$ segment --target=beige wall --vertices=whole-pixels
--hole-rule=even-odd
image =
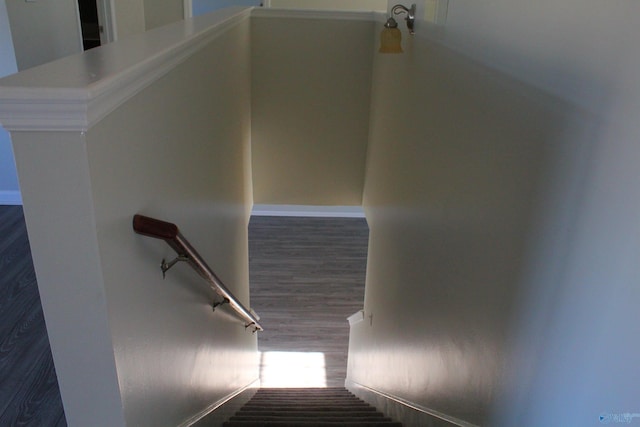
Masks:
[[[343,20],[273,18],[254,17],[252,21],[252,151],[254,202],[262,204],[360,205],[364,179],[364,168],[368,131],[369,98],[370,94],[373,26],[372,22]]]
[[[144,0],[113,0],[113,4],[112,6],[114,10],[116,39],[119,40],[145,31],[146,27],[145,20],[145,4]]]
[[[637,263],[632,255],[640,252],[636,229],[640,213],[639,178],[634,160],[640,156],[640,126],[634,117],[640,106],[640,92],[634,83],[640,64],[634,51],[640,36],[632,17],[638,10],[636,2],[578,4],[572,1],[531,3],[523,1],[452,1],[445,31],[438,34],[444,44],[427,42],[421,33],[406,43],[404,56],[375,57],[370,139],[364,202],[371,231],[364,322],[354,326],[350,351],[350,379],[457,419],[490,426],[598,425],[600,413],[632,412],[640,387],[631,373],[640,354],[639,341],[628,339],[639,332],[633,308],[639,303]]]
[[[62,0],[54,3],[43,1],[36,2],[10,1],[6,2],[9,20],[18,69],[22,70],[82,51],[82,44],[77,7],[77,3],[72,0]]]
[[[175,266],[163,281],[159,266],[160,259],[176,256],[165,242],[136,235],[131,228],[133,214],[140,213],[174,222],[244,305],[249,306],[247,228],[251,197],[249,144],[250,138],[249,20],[245,19],[116,109],[86,132],[13,132],[34,261],[66,415],[70,426],[177,425],[258,378],[256,336],[245,330],[243,322],[224,309],[211,310],[213,295],[206,282],[185,264]]]
[[[548,167],[549,150],[558,141],[566,117],[551,100],[418,35],[403,55],[377,55],[375,60],[370,141],[368,155],[364,205],[371,231],[364,311],[366,321],[354,326],[350,351],[349,380],[407,400],[434,411],[475,424],[487,425],[495,394],[500,390],[501,376],[505,367],[512,312],[521,291],[527,246],[543,173]]]
[[[166,0],[162,1],[156,0],[144,0],[144,8],[145,28],[148,30],[184,19],[184,4],[183,0]]]
[[[213,295],[201,277],[184,265],[172,270],[163,281],[157,267],[158,258],[174,256],[166,244],[132,235],[130,228],[131,212],[138,212],[176,222],[183,233],[245,306],[249,306],[247,227],[248,223],[247,209],[251,204],[249,161],[249,24],[246,20],[242,26],[229,32],[107,118],[87,134],[98,233],[102,265],[117,265],[121,268],[104,270],[110,322],[127,425],[175,425],[219,399],[257,379],[256,336],[245,330],[242,320],[230,320],[222,311],[211,313]],[[141,268],[140,260],[148,260],[148,269]],[[121,250],[125,243],[131,253]],[[181,399],[168,398],[177,393]]]

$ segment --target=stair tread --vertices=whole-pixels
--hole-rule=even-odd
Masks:
[[[319,389],[260,389],[255,394],[231,419],[223,424],[224,427],[275,427],[296,426],[311,427],[334,426],[357,427],[373,427],[377,426],[394,427],[402,427],[401,423],[395,422],[380,412],[374,407],[361,400],[344,388]]]
[[[363,416],[352,417],[346,416],[314,416],[312,420],[320,422],[336,422],[341,421],[345,422],[354,421],[364,421],[368,422],[373,421],[379,422],[384,421],[391,421],[391,419],[380,414],[379,416],[371,416],[373,417]],[[287,417],[263,415],[259,416],[251,416],[235,415],[228,421],[304,421],[308,421],[310,417],[301,417],[297,416]]]
[[[240,411],[235,414],[239,416],[264,417],[268,416],[288,417],[352,417],[381,417],[385,415],[377,411],[297,411],[248,411],[242,412]]]
[[[295,426],[318,427],[343,426],[348,427],[376,427],[380,426],[391,427],[402,427],[401,423],[390,421],[372,422],[362,421],[346,422],[342,421],[332,422],[302,421],[290,421],[286,422],[280,421],[228,421],[223,424],[223,427],[282,427]]]
[[[342,407],[328,406],[300,407],[270,407],[250,406],[245,408],[241,408],[240,411],[253,412],[268,412],[272,411],[293,412],[358,412],[375,412],[376,410],[374,407],[366,406],[351,407],[347,406]]]
[[[336,402],[340,401],[347,402],[364,402],[358,398],[352,397],[315,397],[311,396],[307,397],[296,397],[290,396],[286,397],[282,397],[256,397],[250,400],[252,401],[265,402],[286,402],[290,401],[297,402],[306,402],[323,401]]]
[[[298,407],[307,407],[311,408],[320,407],[367,407],[371,406],[363,402],[292,402],[288,401],[282,402],[272,401],[274,402],[249,402],[245,407],[262,407],[266,408],[281,407],[293,406]]]

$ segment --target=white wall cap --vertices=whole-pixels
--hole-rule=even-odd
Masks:
[[[8,130],[35,131],[85,131],[120,105],[230,28],[250,17],[251,8],[233,7],[214,13],[182,21],[140,34],[75,55],[70,56],[0,79],[0,123]]]

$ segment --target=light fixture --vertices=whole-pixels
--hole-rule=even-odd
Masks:
[[[381,33],[379,53],[402,53],[401,40],[402,36],[397,23],[393,16],[403,13],[407,15],[405,18],[410,34],[414,35],[414,26],[415,20],[416,6],[414,3],[409,9],[403,5],[399,4],[392,7],[390,16],[384,25],[385,29]]]

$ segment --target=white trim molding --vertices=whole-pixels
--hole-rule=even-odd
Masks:
[[[183,0],[183,11],[184,19],[188,19],[193,17],[193,4],[192,0]]]
[[[20,191],[8,191],[0,191],[0,205],[22,205],[22,200]]]
[[[330,11],[277,9],[261,7],[231,7],[213,13],[184,20],[96,48],[80,54],[74,55],[0,79],[0,124],[10,131],[86,131],[127,100],[167,73],[207,44],[241,22],[250,18],[286,18],[364,21],[377,21],[384,15],[376,12]]]
[[[360,384],[347,378],[345,381],[345,387],[358,397],[375,407],[386,415],[397,421],[401,422],[404,425],[432,427],[479,427],[479,426],[409,401],[404,399]]]
[[[295,9],[273,8],[269,7],[257,7],[252,10],[252,18],[285,18],[308,19],[341,20],[364,21],[374,21],[377,12],[365,11],[351,11],[329,10],[317,10],[307,9],[309,10]]]
[[[130,37],[80,54],[74,55],[0,79],[0,122],[8,131],[86,131],[123,103],[171,70],[218,37],[250,17],[252,8],[232,7],[210,14],[183,21]]]
[[[250,215],[259,216],[282,216],[305,217],[325,217],[348,218],[365,218],[364,211],[361,206],[323,206],[301,205],[283,205],[255,204]]]
[[[233,392],[210,405],[206,408],[183,422],[177,427],[196,427],[201,421],[203,426],[220,425],[234,414],[245,404],[250,400],[257,391],[260,385],[260,380],[258,379],[252,383]]]
[[[102,27],[100,34],[101,45],[113,42],[117,40],[115,14],[115,8],[113,4],[113,0],[97,0],[96,3],[99,23]]]

